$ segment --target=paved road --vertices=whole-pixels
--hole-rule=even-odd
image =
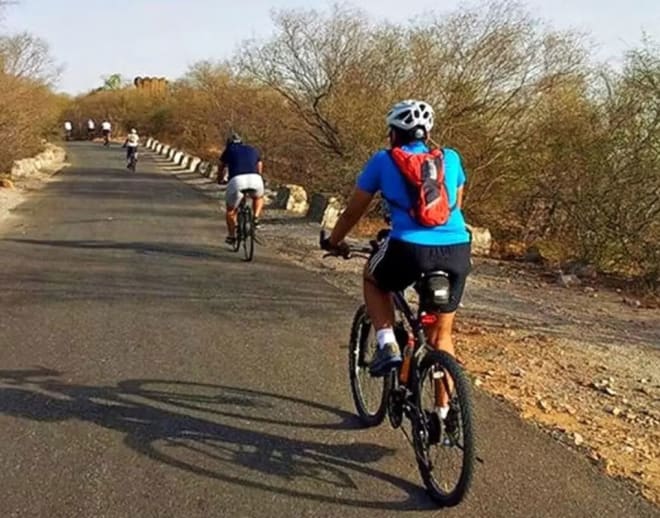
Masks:
[[[393,516],[403,510],[407,516],[521,517],[658,516],[658,511],[599,473],[590,464],[515,417],[507,407],[480,394],[478,401],[481,458],[471,498],[458,508],[440,511],[431,506],[422,490],[412,455],[400,433],[387,429],[357,430],[346,380],[344,341],[355,302],[313,275],[284,262],[260,247],[256,262],[247,266],[217,243],[224,237],[216,206],[159,168],[151,159],[143,160],[135,177],[125,174],[120,151],[80,142],[71,146],[72,167],[15,211],[18,216],[0,227],[0,508],[0,516],[32,517]]]

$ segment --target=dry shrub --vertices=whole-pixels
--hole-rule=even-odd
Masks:
[[[18,86],[19,80],[3,73],[0,77],[0,101],[3,107],[0,111],[0,137],[3,141],[3,145],[0,151],[0,172],[9,172],[14,159],[25,156],[38,149],[39,141],[24,138],[25,129],[31,122],[29,118],[22,118],[21,104],[26,104],[25,100],[30,92]]]
[[[61,110],[66,101],[64,97],[55,95],[48,85],[57,75],[47,44],[39,39],[25,33],[17,36],[0,36],[0,143],[0,173],[8,173],[11,169],[13,161],[39,153],[43,145],[43,139],[53,133]]]

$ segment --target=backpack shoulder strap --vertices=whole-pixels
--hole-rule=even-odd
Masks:
[[[446,180],[445,163],[444,156],[445,158],[445,153],[447,150],[451,150],[451,148],[437,148],[438,156],[441,159],[442,163],[442,168],[443,182],[447,181]],[[450,212],[453,212],[458,206],[458,198],[457,198],[454,204],[450,206]],[[446,184],[445,187],[446,189]]]
[[[406,207],[394,200],[385,196],[385,194],[381,192],[382,197],[391,205],[398,208],[403,211],[407,213],[411,211],[415,203],[411,201],[410,206]],[[404,183],[406,187],[408,198],[410,200],[415,200],[415,193],[412,187],[409,183],[404,176]],[[386,151],[395,168],[403,178],[403,173],[401,173],[396,160],[393,155],[393,148],[386,149]]]

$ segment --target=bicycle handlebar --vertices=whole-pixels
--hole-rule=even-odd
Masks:
[[[347,244],[343,247],[333,249],[329,242],[329,233],[325,230],[321,230],[319,243],[322,250],[328,251],[328,253],[324,254],[322,258],[333,257],[341,257],[346,260],[358,257],[368,259],[371,255],[378,247],[378,243],[375,241],[371,241],[369,247],[363,246],[352,246]]]

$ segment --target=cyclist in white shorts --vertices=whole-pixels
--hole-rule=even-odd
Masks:
[[[252,195],[255,226],[258,226],[264,203],[264,184],[262,176],[263,164],[258,150],[251,146],[244,144],[239,135],[234,133],[228,140],[226,147],[219,159],[218,183],[223,177],[224,168],[227,168],[229,181],[226,190],[226,220],[228,232],[226,244],[234,245],[237,220],[237,210],[242,199],[244,190],[254,190],[254,195]]]

